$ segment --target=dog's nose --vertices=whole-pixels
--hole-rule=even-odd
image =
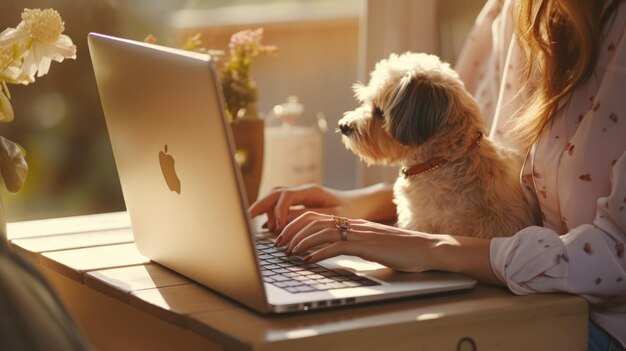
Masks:
[[[344,123],[340,124],[339,123],[339,128],[342,133],[343,134],[347,136],[347,135],[351,134],[354,130],[354,129],[351,125]]]

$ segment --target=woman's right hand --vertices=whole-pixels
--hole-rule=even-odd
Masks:
[[[345,191],[331,189],[315,184],[300,185],[302,186],[276,188],[263,198],[252,204],[249,210],[249,216],[255,217],[264,213],[268,216],[267,228],[274,233],[280,233],[285,226],[303,213],[311,211],[325,214],[329,214],[351,218],[367,218],[371,220],[389,219],[395,217],[395,207],[391,201],[392,193],[390,186],[381,184],[361,189]]]
[[[252,204],[249,210],[249,216],[255,217],[264,213],[267,214],[268,220],[267,225],[269,230],[278,234],[285,225],[305,212],[310,211],[327,214],[336,214],[343,213],[343,207],[349,202],[348,197],[340,191],[336,190],[328,189],[316,184],[308,184],[306,185],[291,187],[279,187],[272,190],[268,195]]]

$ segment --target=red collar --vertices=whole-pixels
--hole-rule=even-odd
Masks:
[[[423,173],[432,171],[444,165],[450,161],[441,157],[434,157],[429,159],[425,162],[408,167],[403,167],[401,170],[401,174],[406,178],[417,175]],[[483,134],[479,132],[475,142],[471,144],[466,153],[466,154],[472,151],[480,146],[480,143],[483,137]]]

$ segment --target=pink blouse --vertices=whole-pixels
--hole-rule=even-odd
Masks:
[[[590,302],[590,317],[626,347],[626,258],[624,252],[626,232],[626,45],[624,38],[626,19],[626,5],[622,2],[605,30],[596,68],[591,78],[560,103],[563,108],[529,151],[523,150],[506,138],[508,117],[517,110],[524,98],[519,92],[522,55],[515,39],[512,15],[512,0],[489,0],[478,18],[459,59],[457,69],[468,89],[480,103],[487,125],[491,127],[491,138],[527,154],[521,178],[526,197],[543,219],[543,227],[529,227],[508,238],[492,239],[490,250],[492,270],[515,294],[528,294],[536,292],[567,292],[581,295]]]

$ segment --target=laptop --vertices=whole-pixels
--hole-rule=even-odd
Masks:
[[[247,213],[248,205],[240,171],[235,161],[233,139],[229,125],[224,117],[224,104],[214,62],[209,55],[180,50],[98,34],[90,33],[88,39],[90,53],[117,169],[136,244],[143,255],[225,296],[262,313],[279,313],[319,309],[396,298],[472,288],[477,281],[461,275],[443,272],[401,273],[352,256],[341,256],[311,265],[274,247],[267,233],[255,233],[253,224]]]

